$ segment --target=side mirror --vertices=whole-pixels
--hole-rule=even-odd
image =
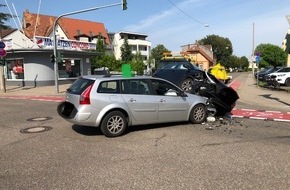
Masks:
[[[189,65],[185,63],[184,62],[183,67],[184,67],[189,70],[191,69]]]
[[[180,91],[176,94],[179,96],[183,97],[187,97],[187,95],[184,91]]]

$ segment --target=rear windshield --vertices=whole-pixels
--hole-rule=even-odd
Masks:
[[[81,95],[84,90],[96,81],[94,80],[82,78],[80,78],[76,80],[67,90],[68,93],[73,94]]]

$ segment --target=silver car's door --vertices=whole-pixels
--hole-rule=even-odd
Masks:
[[[156,96],[151,94],[149,86],[147,81],[145,80],[131,79],[127,80],[125,79],[121,81],[122,85],[121,84],[122,90],[122,95],[132,115],[132,124],[134,125],[139,124],[143,124],[156,123],[157,121],[157,117],[158,105],[156,100]]]
[[[189,110],[190,106],[187,100],[187,97],[183,97],[179,95],[180,89],[179,89],[175,86],[165,81],[157,79],[153,79],[152,82],[153,89],[155,90],[157,99],[158,99],[158,122],[162,123],[163,122],[185,121],[187,120]]]

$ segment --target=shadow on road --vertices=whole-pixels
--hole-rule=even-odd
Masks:
[[[278,102],[281,102],[279,103],[285,104],[285,105],[290,107],[290,104],[287,102],[281,101],[280,99],[275,97],[271,97],[272,94],[262,94],[264,95],[259,95],[261,96],[268,99],[275,100]]]

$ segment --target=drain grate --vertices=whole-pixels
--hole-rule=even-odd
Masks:
[[[34,118],[30,118],[26,120],[28,121],[45,121],[50,120],[53,118],[51,117],[36,117]]]
[[[49,126],[37,126],[35,127],[31,127],[20,130],[21,133],[39,133],[51,130],[53,128]]]

